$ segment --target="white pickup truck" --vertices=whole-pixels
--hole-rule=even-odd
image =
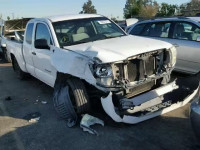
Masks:
[[[26,73],[30,74],[45,83],[54,88],[54,93],[53,98],[55,107],[60,116],[67,119],[70,123],[74,124],[77,118],[77,114],[88,113],[91,107],[91,101],[101,102],[104,110],[114,121],[132,124],[146,120],[180,107],[188,103],[197,94],[197,88],[194,89],[187,95],[174,98],[170,98],[170,94],[183,89],[175,82],[170,80],[170,76],[176,62],[176,50],[171,44],[161,41],[140,37],[128,35],[117,25],[106,17],[99,15],[65,15],[46,18],[34,19],[30,20],[27,24],[23,43],[11,41],[7,44],[7,48],[10,52],[11,57],[14,70],[19,78],[22,79]]]

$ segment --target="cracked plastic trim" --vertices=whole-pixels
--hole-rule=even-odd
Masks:
[[[101,98],[101,101],[103,108],[108,115],[116,122],[121,122],[129,124],[136,124],[143,121],[162,115],[176,109],[184,106],[188,103],[194,98],[198,91],[198,87],[193,93],[186,98],[185,97],[184,101],[173,104],[169,107],[163,109],[159,111],[149,114],[138,117],[125,115],[122,117],[121,117],[116,113],[114,105],[112,99],[112,92],[110,92],[108,96],[105,98]]]

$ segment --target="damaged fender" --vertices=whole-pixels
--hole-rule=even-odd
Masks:
[[[56,68],[57,71],[63,73],[71,75],[77,77],[81,79],[83,79],[89,83],[95,86],[96,86],[96,80],[93,75],[89,67],[90,59],[85,56],[78,54],[72,51],[59,49],[60,48],[56,48],[53,54],[52,56],[51,54],[51,65]]]

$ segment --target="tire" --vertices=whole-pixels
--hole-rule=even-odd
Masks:
[[[17,58],[13,58],[12,63],[13,67],[13,71],[14,70],[16,74],[18,79],[23,80],[25,78],[26,74],[26,73],[22,71],[16,59]]]
[[[87,92],[83,83],[80,79],[72,78],[67,80],[67,84],[68,84],[72,93],[70,93],[72,99],[72,103],[73,103],[75,107],[75,111],[79,114],[81,114],[86,113],[90,111],[90,107],[89,98],[87,94]]]
[[[69,120],[73,120],[75,121],[77,118],[77,114],[82,114],[90,111],[90,108],[89,99],[84,85],[80,79],[71,78],[69,79],[61,80],[57,80],[55,85],[54,90],[53,99],[55,108],[57,112],[61,118]],[[69,121],[72,122],[74,122],[73,121]]]
[[[7,52],[6,48],[2,47],[3,57],[3,59],[6,61],[4,62],[8,62],[8,59]]]

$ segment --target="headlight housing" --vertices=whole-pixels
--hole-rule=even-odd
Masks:
[[[96,76],[102,78],[112,77],[113,76],[112,67],[109,65],[98,65],[96,69]]]
[[[102,65],[98,65],[94,68],[96,68],[95,71],[95,76],[97,81],[97,85],[98,84],[105,87],[112,87],[113,85],[113,73],[112,68],[110,64],[104,64]]]
[[[171,63],[172,67],[174,67],[176,63],[177,55],[177,51],[175,47],[174,46],[170,48],[171,59]]]

